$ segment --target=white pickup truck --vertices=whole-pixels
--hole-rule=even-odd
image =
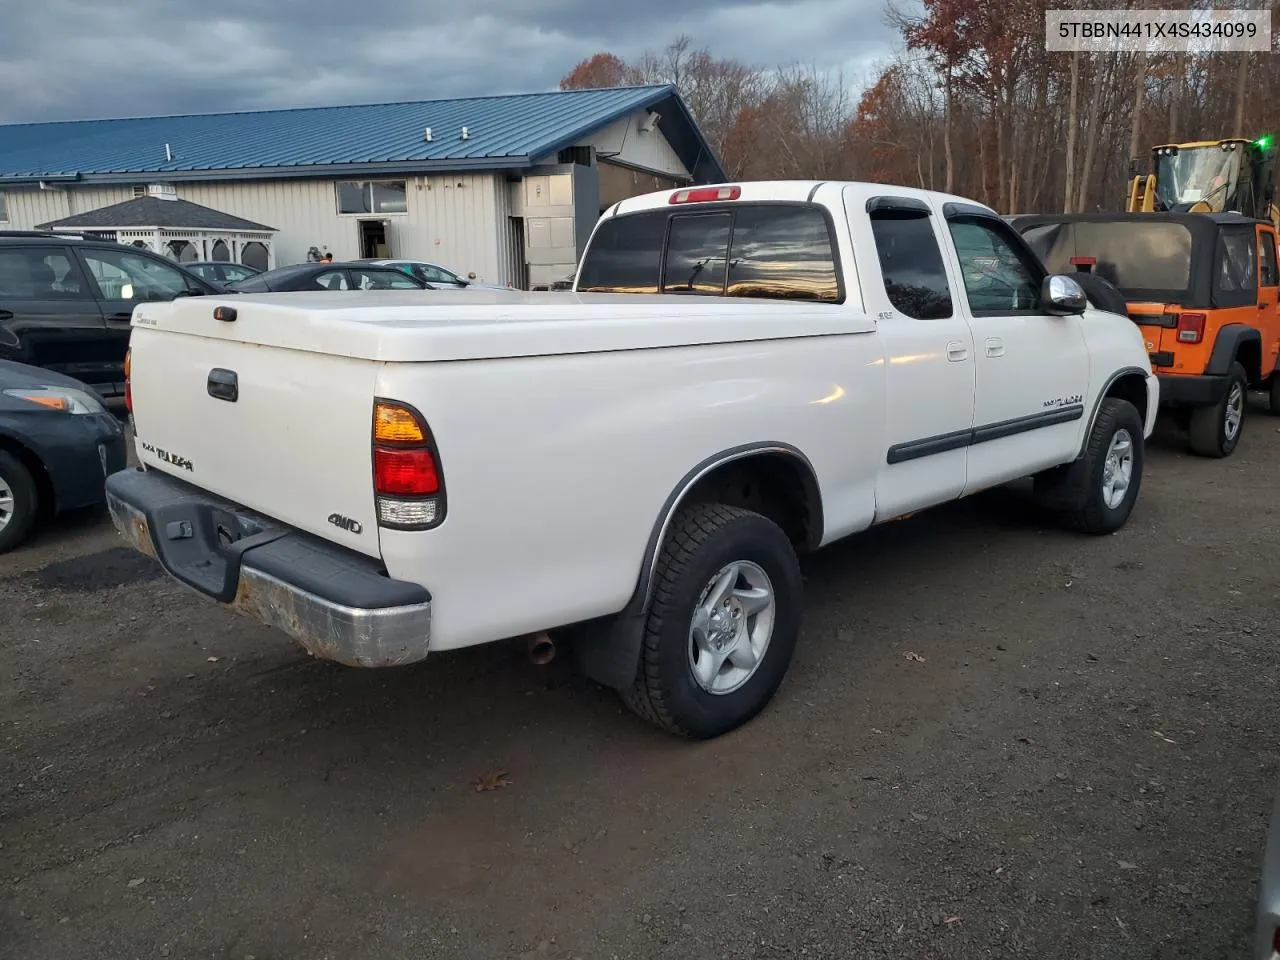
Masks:
[[[284,630],[315,656],[359,666],[405,665],[438,651],[529,635],[569,642],[578,666],[664,729],[699,739],[722,734],[756,715],[776,692],[791,659],[802,616],[798,555],[888,520],[1029,475],[1045,505],[1082,532],[1107,533],[1124,525],[1137,498],[1159,393],[1140,333],[1128,319],[1090,308],[1075,280],[1046,273],[1016,232],[989,208],[938,193],[864,183],[772,181],[637,196],[609,209],[594,229],[572,293],[296,293],[190,298],[135,308],[127,388],[142,468],[112,474],[106,488],[118,530],[179,580],[237,611]]]

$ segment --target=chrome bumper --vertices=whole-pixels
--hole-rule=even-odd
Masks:
[[[107,503],[116,529],[138,551],[155,559],[179,582],[230,609],[285,632],[315,657],[361,667],[395,666],[425,659],[430,643],[431,595],[421,586],[387,578],[369,558],[275,523],[159,472],[128,469],[111,475],[107,481]],[[234,526],[241,536],[228,549],[207,531],[215,530],[214,515],[223,529]]]

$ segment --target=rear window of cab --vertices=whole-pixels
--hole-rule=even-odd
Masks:
[[[707,205],[681,210],[658,209],[608,218],[598,226],[585,254],[576,286],[579,292],[729,296],[840,303],[844,297],[831,223],[821,206],[795,203],[745,203],[728,205]]]

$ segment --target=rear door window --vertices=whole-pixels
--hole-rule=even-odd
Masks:
[[[1260,253],[1260,286],[1275,286],[1280,284],[1280,270],[1277,263],[1277,252],[1275,234],[1268,231],[1262,231],[1259,235],[1261,244]]]
[[[946,319],[954,315],[950,287],[937,238],[928,216],[912,216],[890,211],[876,211],[870,216],[886,293],[892,305],[906,316],[921,320]]]
[[[75,264],[64,249],[47,247],[0,249],[0,300],[89,300],[91,296]]]
[[[1257,284],[1257,257],[1254,242],[1256,234],[1251,230],[1225,230],[1221,237],[1216,285],[1218,291],[1225,293],[1253,293]]]

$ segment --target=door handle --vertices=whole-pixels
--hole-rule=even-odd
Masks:
[[[948,360],[952,362],[957,362],[962,361],[967,358],[967,349],[963,343],[959,341],[952,341],[947,344],[947,352]]]
[[[207,392],[211,397],[233,403],[238,400],[238,377],[235,371],[221,368],[215,368],[210,371],[207,380]]]
[[[995,338],[988,338],[985,342],[986,356],[991,357],[999,357],[1004,355],[1004,346],[1002,340]]]

